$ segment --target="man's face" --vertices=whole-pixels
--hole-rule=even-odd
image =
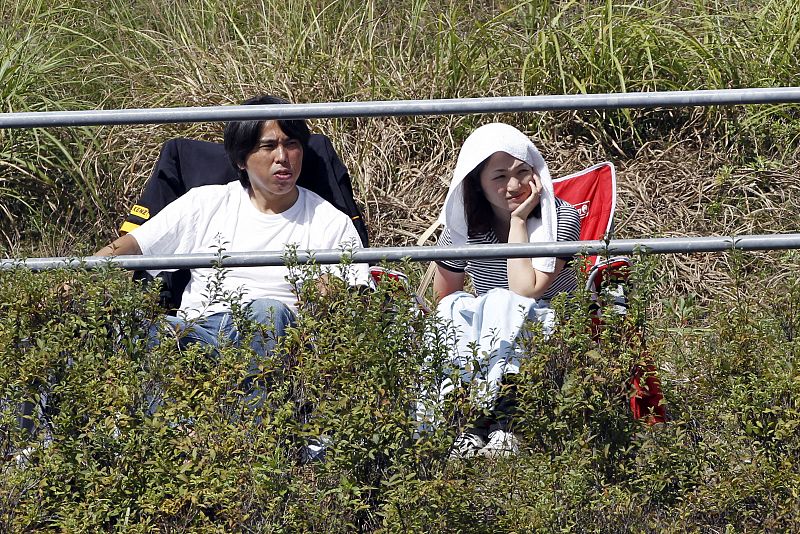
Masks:
[[[266,121],[263,125],[259,142],[251,153],[247,156],[243,168],[247,173],[254,191],[268,198],[280,197],[294,192],[302,168],[303,148],[299,140],[288,137],[282,130],[277,121]]]

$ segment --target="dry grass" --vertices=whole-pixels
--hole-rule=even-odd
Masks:
[[[234,0],[195,0],[182,4],[112,1],[99,11],[76,1],[51,6],[33,0],[0,6],[0,15],[18,26],[0,36],[0,54],[9,61],[0,75],[4,110],[232,104],[259,92],[279,93],[300,102],[711,88],[792,84],[798,65],[796,50],[800,19],[796,8],[777,1],[765,6],[678,1],[628,4],[467,2],[436,5],[420,0],[397,3],[297,2],[286,5],[267,0],[253,4]],[[608,158],[616,163],[620,180],[617,230],[622,237],[694,235],[792,231],[795,220],[800,127],[796,106],[773,107],[576,112],[488,116],[315,120],[314,129],[331,136],[350,172],[375,245],[409,245],[436,219],[461,142],[475,126],[493,120],[506,120],[531,134],[549,162],[554,175],[563,175]],[[103,127],[59,132],[53,139],[40,130],[0,134],[0,207],[2,248],[7,254],[21,256],[86,254],[110,239],[147,178],[163,141],[178,135],[220,140],[220,124]],[[727,275],[724,255],[664,259],[672,285],[706,294]],[[775,254],[752,256],[774,265],[785,260]]]

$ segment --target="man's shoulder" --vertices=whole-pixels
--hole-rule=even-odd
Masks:
[[[235,201],[241,187],[238,181],[227,184],[199,186],[191,189],[164,208],[174,214],[192,214],[197,217],[206,217],[228,206],[233,207],[238,205]]]
[[[329,221],[332,219],[350,220],[348,216],[318,194],[308,189],[298,186],[302,194],[302,200],[308,213],[311,214],[314,221],[320,219]]]
[[[229,192],[238,192],[238,190],[242,188],[241,184],[237,181],[233,181],[225,184],[213,184],[198,186],[189,190],[194,191],[198,194],[207,195],[213,195],[226,194]]]
[[[219,202],[233,195],[237,195],[241,187],[240,182],[236,181],[225,184],[218,184],[206,185],[195,187],[189,190],[183,197],[186,197],[187,201],[196,202]]]

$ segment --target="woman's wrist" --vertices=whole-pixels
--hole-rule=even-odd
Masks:
[[[508,242],[511,243],[522,243],[527,242],[528,238],[527,227],[526,220],[512,217],[509,223]]]
[[[527,219],[516,215],[512,215],[510,218],[510,226],[515,227],[513,226],[521,227],[519,226],[526,227],[527,227]]]

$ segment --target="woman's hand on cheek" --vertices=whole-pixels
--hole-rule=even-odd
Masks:
[[[534,175],[534,179],[531,180],[525,185],[530,188],[530,193],[526,199],[511,213],[511,219],[517,218],[526,221],[533,209],[539,204],[541,192],[541,187],[538,176]]]

